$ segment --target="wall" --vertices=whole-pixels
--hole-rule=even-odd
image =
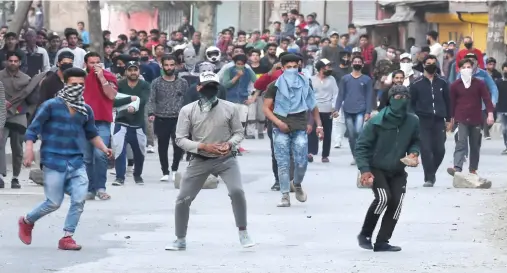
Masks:
[[[239,26],[240,16],[240,1],[222,1],[222,4],[217,6],[216,23],[216,29],[215,34],[222,31],[224,29],[233,26],[236,28]]]
[[[107,5],[105,5],[101,12],[101,19],[102,29],[106,29],[111,31],[111,39],[114,41],[118,35],[123,34],[128,35],[130,29],[143,30],[147,31],[149,33],[150,29],[158,28],[158,10],[151,11],[130,13],[129,15],[124,13],[116,11]]]
[[[318,0],[317,1],[307,0],[301,0],[299,4],[299,12],[305,15],[305,16],[313,12],[317,13],[317,21],[322,24],[324,24],[324,17],[325,11],[326,1],[322,1]]]
[[[49,29],[56,32],[63,33],[64,29],[70,27],[76,28],[78,21],[88,22],[87,1],[75,0],[70,0],[66,1],[52,1],[50,6],[49,17]]]

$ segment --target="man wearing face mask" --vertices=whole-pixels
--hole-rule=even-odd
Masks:
[[[50,73],[46,77],[42,82],[40,87],[39,96],[39,105],[48,100],[55,97],[58,91],[64,87],[63,79],[63,72],[73,67],[74,54],[71,52],[62,52],[58,57],[58,61],[57,63],[58,69],[56,73]]]
[[[466,58],[466,55],[470,53],[474,54],[476,57],[477,63],[479,68],[484,69],[485,67],[484,59],[483,54],[481,51],[473,46],[473,41],[471,37],[469,36],[465,36],[467,37],[464,37],[463,41],[465,48],[466,49],[459,50],[459,51],[456,56],[456,63],[459,64],[459,63],[462,59]],[[456,72],[460,72],[458,71],[460,70],[458,65],[456,65]]]
[[[411,55],[408,53],[404,53],[400,55],[400,60],[399,67],[400,65],[400,70],[404,72],[404,78],[401,84],[408,87],[408,86],[423,74],[418,71],[413,69],[413,65],[411,61]],[[394,83],[394,74],[390,72],[383,84],[390,85]]]
[[[434,55],[437,59],[437,65],[442,71],[442,67],[444,58],[444,53],[442,45],[438,43],[438,39],[439,33],[433,30],[427,33],[426,37],[427,43],[430,49],[430,53],[428,54]]]
[[[423,59],[424,75],[416,80],[410,85],[411,101],[411,108],[419,118],[420,125],[421,153],[421,157],[424,173],[424,187],[433,187],[436,181],[436,173],[443,160],[445,153],[446,129],[446,121],[450,122],[450,109],[449,86],[446,80],[437,75],[437,58],[433,55],[428,55]]]
[[[176,145],[175,137],[176,129],[176,125],[178,121],[178,116],[184,104],[184,99],[188,88],[188,84],[186,80],[176,77],[175,73],[176,65],[176,58],[171,55],[162,56],[161,63],[162,63],[163,75],[154,80],[151,85],[151,91],[148,106],[149,120],[154,122],[154,132],[157,137],[158,151],[161,168],[163,175],[159,181],[169,181],[169,173],[168,151],[171,138],[173,142],[173,159],[171,169],[172,173],[172,181],[176,180],[176,176],[178,171],[180,161],[183,155],[183,151],[180,147]]]
[[[394,252],[401,251],[401,247],[390,245],[389,242],[400,216],[406,191],[407,177],[406,166],[413,167],[418,166],[418,157],[420,153],[419,124],[417,117],[408,113],[410,94],[408,88],[402,85],[395,85],[388,91],[389,101],[387,107],[383,109],[366,124],[356,144],[356,153],[357,166],[361,174],[361,183],[366,186],[371,186],[375,197],[368,210],[360,234],[357,236],[359,247],[377,252]],[[372,245],[372,234],[384,210],[385,210],[380,229],[374,245]],[[401,159],[410,159],[410,164],[402,163]]]
[[[212,72],[205,72],[200,75],[198,89],[200,96],[199,100],[184,106],[179,113],[176,134],[176,142],[178,146],[192,154],[192,158],[186,170],[176,202],[175,209],[175,230],[176,240],[164,249],[168,250],[181,251],[186,249],[186,238],[191,204],[203,186],[209,175],[220,176],[226,184],[232,204],[234,217],[239,234],[240,243],[245,249],[256,245],[247,232],[247,211],[245,195],[243,190],[239,165],[234,153],[234,148],[243,140],[244,130],[240,121],[237,107],[232,103],[217,98],[219,82],[218,76]]]
[[[198,73],[194,72],[196,71],[196,67],[197,59],[196,54],[193,48],[188,47],[184,49],[183,54],[183,59],[184,63],[182,68],[177,73],[179,78],[185,79],[188,83],[190,85],[197,83],[198,79]]]
[[[470,59],[464,59],[459,62],[461,78],[457,80],[450,86],[451,116],[451,122],[446,129],[451,130],[454,122],[458,124],[457,140],[454,155],[454,166],[447,169],[448,173],[453,176],[457,172],[461,172],[465,157],[468,153],[468,147],[470,144],[470,155],[469,172],[473,174],[477,173],[479,162],[481,142],[482,137],[481,132],[483,121],[482,104],[485,103],[487,114],[487,125],[491,125],[495,122],[493,113],[494,109],[491,97],[484,82],[478,79],[473,76],[473,68],[474,62]]]
[[[81,48],[77,47],[78,40],[79,34],[76,29],[75,29],[70,28],[66,29],[64,34],[68,43],[68,47],[66,47],[61,49],[57,52],[55,60],[58,60],[58,55],[63,52],[65,51],[69,51],[73,53],[74,55],[74,67],[80,68],[82,69],[86,67],[85,64],[84,58],[87,53],[86,52],[86,51]]]
[[[375,80],[374,87],[376,98],[380,98],[380,97],[384,90],[388,89],[389,85],[385,83],[389,75],[389,74],[398,69],[399,69],[399,64],[394,62],[396,55],[396,48],[388,45],[384,59],[381,59],[377,61],[373,72],[373,76]],[[375,109],[376,103],[375,100],[374,105]]]
[[[354,56],[352,59],[352,65],[353,69],[352,73],[345,75],[341,80],[339,86],[339,93],[337,98],[333,115],[335,118],[339,116],[339,112],[343,107],[343,113],[345,118],[345,122],[349,136],[349,144],[353,158],[354,157],[356,141],[361,132],[363,127],[363,123],[369,120],[373,106],[372,105],[374,99],[372,79],[368,76],[361,73],[364,64],[362,56]],[[351,163],[351,165],[355,165],[355,158]]]

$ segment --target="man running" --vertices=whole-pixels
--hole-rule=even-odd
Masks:
[[[81,145],[88,144],[81,139],[86,138],[99,150],[109,157],[113,154],[104,143],[95,126],[94,113],[89,105],[85,104],[83,97],[83,90],[86,74],[84,70],[77,68],[71,68],[64,71],[65,88],[58,92],[57,97],[44,102],[39,108],[36,115],[26,132],[26,146],[24,158],[24,165],[30,167],[34,158],[33,146],[39,135],[42,142],[41,149],[41,162],[44,167],[44,188],[47,200],[25,216],[19,217],[19,237],[22,242],[28,245],[32,243],[32,232],[35,222],[58,209],[63,201],[65,192],[70,195],[70,206],[64,226],[64,237],[59,241],[58,248],[64,250],[80,250],[81,246],[76,243],[72,237],[75,231],[84,207],[85,200],[88,190],[88,178]]]
[[[201,189],[210,174],[219,175],[227,186],[232,203],[236,224],[239,230],[239,237],[241,245],[246,248],[256,245],[249,236],[247,230],[246,200],[242,186],[239,164],[232,150],[244,139],[244,130],[240,121],[237,107],[232,103],[217,98],[219,82],[218,76],[212,72],[205,72],[200,75],[198,90],[201,96],[199,100],[186,105],[181,109],[178,119],[176,137],[176,143],[184,150],[192,153],[193,155],[182,181],[180,191],[176,201],[175,212],[175,231],[177,239],[170,245],[165,250],[186,250],[187,227],[189,219],[190,205]],[[191,134],[192,139],[188,139]]]
[[[418,166],[419,144],[419,124],[416,116],[408,112],[410,94],[407,87],[400,85],[395,85],[389,91],[389,104],[366,124],[356,144],[355,155],[358,169],[361,173],[361,184],[372,186],[375,197],[367,212],[363,226],[358,238],[359,246],[365,249],[376,251],[401,251],[400,247],[388,244],[400,215],[404,196],[406,191],[407,175],[404,169],[406,165],[400,161],[408,156],[411,162],[410,167]],[[386,211],[383,217],[381,226],[374,246],[372,246],[371,237],[379,219],[384,210]]]

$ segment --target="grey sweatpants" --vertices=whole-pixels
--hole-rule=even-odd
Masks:
[[[478,167],[480,155],[481,141],[482,143],[481,125],[477,126],[461,124],[458,124],[457,140],[456,143],[454,155],[454,167],[462,170],[465,157],[469,151],[469,170],[474,171],[478,170]],[[468,150],[469,145],[470,149]]]
[[[2,133],[2,138],[0,141],[0,174],[5,175],[7,174],[6,153],[7,139],[10,138],[10,144],[12,156],[13,177],[17,177],[20,175],[23,158],[23,149],[24,135],[5,127]]]
[[[176,201],[175,210],[175,233],[178,239],[186,237],[189,218],[190,206],[192,202],[200,191],[209,175],[212,174],[216,176],[220,176],[224,182],[228,190],[232,203],[232,207],[237,227],[247,227],[246,205],[246,201],[242,185],[239,165],[235,157],[230,156],[213,159],[204,159],[197,157],[192,157],[182,179],[179,194]]]

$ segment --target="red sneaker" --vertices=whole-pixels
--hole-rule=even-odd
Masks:
[[[32,240],[32,231],[34,227],[34,224],[27,224],[24,220],[24,216],[20,217],[18,221],[19,229],[18,234],[19,238],[24,244],[29,245],[31,244]]]
[[[64,237],[59,240],[58,248],[62,250],[80,250],[82,247],[75,242],[72,237]]]
[[[239,146],[238,150],[241,154],[242,153],[246,151],[244,148],[240,147]]]

